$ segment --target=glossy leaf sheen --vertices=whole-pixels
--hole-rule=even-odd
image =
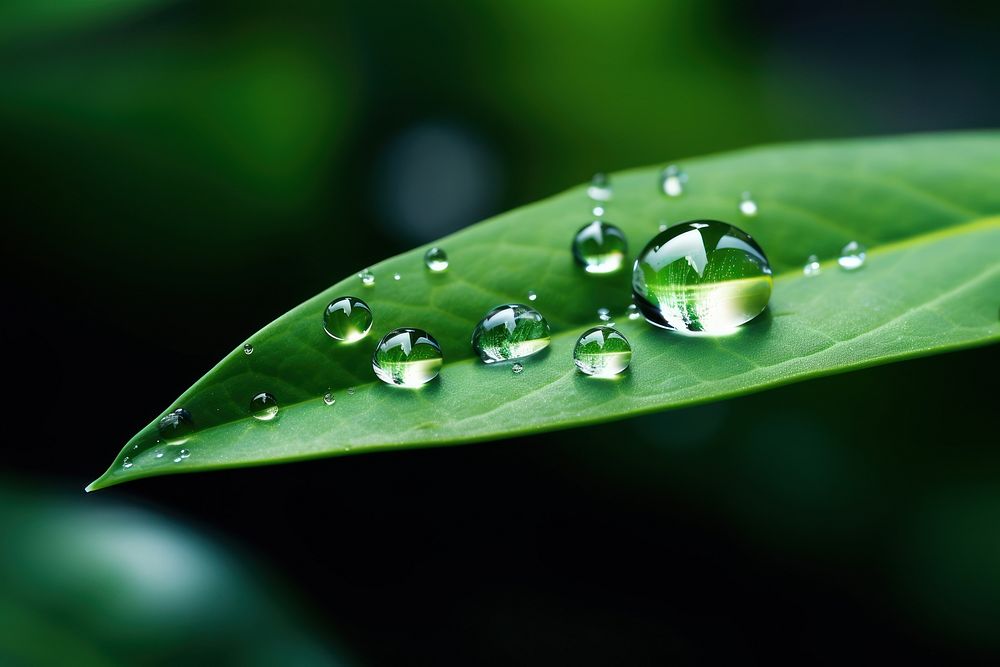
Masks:
[[[375,286],[364,288],[354,273],[363,267],[343,266],[348,277],[249,337],[255,352],[246,356],[241,339],[234,351],[164,412],[184,406],[194,417],[197,433],[185,444],[191,457],[174,464],[172,452],[156,460],[156,420],[136,436],[92,489],[146,476],[390,449],[468,442],[587,424],[743,394],[786,383],[901,359],[1000,340],[1000,134],[965,133],[774,146],[679,162],[690,176],[683,197],[667,198],[658,192],[659,166],[612,175],[614,194],[605,218],[625,230],[633,249],[640,250],[660,226],[701,217],[730,221],[750,233],[768,253],[776,280],[769,309],[731,337],[687,337],[628,319],[630,269],[607,276],[586,275],[573,261],[569,242],[591,213],[584,186],[473,226],[437,243],[450,257],[449,271],[437,274],[424,269],[424,246],[374,265]],[[552,324],[552,346],[524,363],[524,372],[515,375],[506,363],[487,367],[475,357],[468,341],[474,325],[487,310],[504,302],[524,302],[529,289],[540,295],[532,303]],[[440,341],[446,362],[439,378],[416,392],[385,386],[371,374],[371,354],[382,333],[402,325],[426,329]],[[595,324],[598,307],[608,307],[635,351],[630,370],[617,380],[598,380],[580,375],[572,361],[573,346],[580,333]],[[347,294],[359,296],[371,305],[376,320],[369,337],[350,345],[336,344],[322,330],[322,311],[331,298]],[[277,419],[263,424],[249,415],[249,399],[263,390],[272,393],[282,406]],[[836,267],[837,252],[852,239],[869,247],[864,268],[848,273]],[[751,191],[760,211],[754,219],[740,217],[737,206],[743,191]],[[810,253],[822,259],[822,274],[806,278],[801,269]],[[328,390],[338,398],[332,407],[322,401]],[[132,468],[122,468],[123,456],[131,456]]]

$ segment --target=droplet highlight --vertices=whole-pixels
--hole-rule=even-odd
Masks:
[[[728,223],[710,220],[699,220],[676,225],[654,237],[639,255],[633,270],[633,296],[636,304],[647,321],[659,327],[688,332],[701,332],[719,335],[730,332],[759,315],[767,305],[772,289],[771,269],[763,250],[747,233]]]
[[[629,367],[632,356],[632,351],[629,341],[619,332],[610,326],[598,326],[588,330],[581,335],[574,348],[573,357],[577,368],[586,375],[605,378],[619,375]]]
[[[418,388],[437,377],[443,364],[443,356],[439,343],[428,333],[420,329],[410,328],[399,328],[388,333],[381,340],[372,357],[372,367],[377,377],[385,383],[406,388]]]
[[[531,301],[535,301],[537,298],[537,293],[533,290],[529,290],[527,293],[528,300]]]
[[[628,305],[626,309],[627,316],[629,320],[636,320],[641,319],[642,315],[637,306],[633,303]]]
[[[424,259],[425,266],[432,272],[442,272],[448,269],[449,261],[446,253],[443,249],[436,247],[432,247],[425,252]]]
[[[602,202],[609,201],[612,197],[612,189],[609,177],[603,173],[596,173],[593,177],[587,191],[588,197],[593,200]]]
[[[255,419],[262,421],[272,421],[278,414],[279,410],[279,406],[274,396],[266,392],[261,392],[254,396],[250,405],[250,412]]]
[[[758,213],[758,205],[749,192],[742,193],[738,208],[741,214],[745,217],[755,217]]]
[[[838,259],[838,263],[843,269],[851,271],[862,267],[867,259],[866,247],[856,241],[851,241],[842,249]]]
[[[393,275],[393,279],[396,281],[400,281],[401,279],[401,275],[398,273],[394,273]]]
[[[670,165],[661,172],[660,179],[660,188],[663,193],[670,197],[678,197],[683,194],[688,178],[687,174],[677,165]]]
[[[488,364],[531,356],[546,348],[550,343],[551,334],[548,322],[536,309],[520,304],[506,304],[495,308],[488,312],[476,326],[472,336],[472,347],[484,362]]]
[[[821,271],[821,265],[818,257],[813,254],[808,257],[803,268],[803,274],[806,276],[813,276],[818,275]]]
[[[627,253],[627,244],[625,236],[621,229],[614,225],[597,220],[580,228],[574,236],[572,247],[573,255],[577,263],[589,273],[602,274],[616,271],[622,267]]]
[[[351,296],[343,296],[333,300],[324,308],[323,321],[324,331],[333,339],[343,342],[352,342],[363,338],[370,331],[373,321],[373,316],[370,307],[361,299]]]

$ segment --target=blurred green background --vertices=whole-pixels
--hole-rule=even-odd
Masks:
[[[647,664],[768,660],[780,655],[823,663],[878,656],[989,660],[1000,655],[1000,460],[995,413],[998,352],[992,348],[901,364],[654,417],[507,442],[144,481],[84,498],[81,491],[130,436],[248,334],[324,287],[369,263],[586,180],[593,174],[765,142],[1000,125],[998,6],[917,1],[895,9],[848,3],[623,0],[615,3],[449,0],[379,3],[128,0],[9,1],[0,5],[0,147],[2,151],[4,403],[8,426],[0,492],[0,662],[7,664],[275,664],[279,654],[290,664]]]

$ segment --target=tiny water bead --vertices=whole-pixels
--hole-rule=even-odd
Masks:
[[[592,215],[597,219],[603,217],[605,213],[605,207],[599,203],[598,205],[594,206],[592,210]]]
[[[271,421],[278,415],[279,407],[275,397],[269,393],[265,392],[261,392],[254,396],[250,405],[250,411],[253,417],[261,421]]]
[[[335,395],[331,392],[327,392],[323,398],[324,403],[328,406],[335,404],[336,400]]]
[[[678,165],[670,165],[661,172],[660,181],[660,188],[663,193],[670,197],[678,197],[682,195],[688,178],[687,174]]]
[[[609,201],[612,197],[612,188],[608,176],[603,173],[596,173],[593,177],[587,191],[588,197],[593,200],[602,202]]]
[[[530,301],[535,301],[537,298],[537,294],[534,290],[530,290],[527,292],[527,296],[529,300]]]
[[[866,259],[866,247],[856,241],[851,241],[842,249],[837,263],[846,270],[854,270],[862,267]]]
[[[631,347],[627,339],[614,328],[607,326],[598,326],[588,330],[581,335],[574,348],[573,357],[577,368],[586,375],[597,377],[612,377],[621,373],[627,369],[630,364],[632,353]]]
[[[160,450],[155,453],[155,458],[159,459],[164,457],[164,452],[161,450]]]
[[[412,328],[398,328],[385,335],[377,346],[372,358],[372,366],[377,378],[388,384],[410,388],[420,387],[437,377],[443,364],[443,356],[440,346],[433,336],[423,330]]]
[[[602,307],[597,310],[598,319],[604,322],[608,322],[611,318],[611,314],[609,308]]]
[[[739,210],[742,215],[746,217],[755,217],[758,212],[758,205],[752,198],[750,192],[743,192],[739,204]]]
[[[401,275],[398,273],[394,273],[393,278],[396,281],[400,281],[401,279]]]
[[[642,317],[642,315],[639,310],[637,306],[633,303],[634,304],[629,304],[626,310],[628,319],[631,320],[637,320]]]
[[[803,274],[806,276],[811,276],[818,275],[821,271],[821,265],[818,257],[814,254],[808,257],[803,268]]]
[[[617,271],[623,265],[627,251],[627,243],[624,233],[618,227],[602,221],[597,220],[580,228],[574,236],[572,247],[574,258],[588,273],[602,274]]]
[[[331,337],[338,341],[351,342],[361,339],[368,333],[372,325],[373,317],[370,307],[362,300],[352,296],[345,296],[332,300],[324,310],[323,321],[324,330]]]
[[[424,259],[425,266],[432,272],[443,272],[449,267],[449,261],[446,253],[443,249],[436,247],[432,247],[425,252]]]
[[[178,408],[159,419],[158,425],[158,431],[160,435],[165,441],[173,443],[181,443],[187,440],[193,432],[194,428],[194,424],[190,413],[185,408]]]
[[[122,466],[124,469],[128,469],[132,467],[133,466],[133,462],[132,462],[130,457],[126,456],[127,457],[124,457],[122,462]]]
[[[520,363],[516,362],[511,366],[512,374],[519,374],[523,372],[524,366]]]
[[[178,452],[178,455],[181,459],[185,459],[190,457],[190,451],[187,449],[182,449]]]
[[[249,343],[246,343],[243,347],[244,354],[248,356],[252,354],[254,350],[253,346]]]
[[[374,285],[375,281],[375,276],[371,271],[367,269],[357,274],[363,285],[367,287]]]
[[[532,356],[549,346],[551,333],[549,325],[545,318],[533,308],[520,304],[506,304],[495,308],[488,312],[476,326],[473,333],[471,342],[473,348],[483,361],[487,364]]]
[[[355,389],[354,387],[349,387],[347,391],[348,395],[354,396],[356,390]]]
[[[633,270],[633,299],[646,320],[657,326],[681,331],[717,334],[728,333],[760,314],[767,305],[772,289],[771,269],[763,250],[748,234],[728,223],[710,220],[697,220],[676,225],[654,237],[639,255]]]

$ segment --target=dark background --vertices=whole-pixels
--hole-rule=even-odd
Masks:
[[[735,400],[618,423],[503,442],[146,480],[84,497],[82,487],[102,472],[123,443],[249,333],[346,274],[488,216],[580,183],[595,173],[771,141],[998,126],[999,10],[988,3],[913,2],[890,10],[863,3],[725,2],[549,2],[267,3],[131,0],[53,5],[16,0],[0,8],[0,124],[2,245],[5,441],[0,488],[6,488],[3,540],[23,543],[15,515],[36,503],[53,504],[50,514],[139,507],[169,540],[198,536],[254,574],[230,586],[255,590],[323,648],[315,653],[278,652],[294,664],[642,664],[767,661],[780,656],[822,662],[960,658],[977,662],[1000,656],[1000,466],[996,421],[997,348],[969,351],[805,383]],[[249,615],[221,633],[224,611],[203,613],[181,639],[139,650],[125,641],[140,621],[94,630],[81,618],[122,613],[104,584],[70,610],[58,605],[73,593],[44,570],[12,604],[102,652],[109,664],[165,664],[184,643],[187,657],[246,664],[230,647],[266,634]],[[7,548],[0,583],[25,578]],[[162,573],[163,550],[152,549],[148,572]],[[188,610],[202,609],[210,592],[190,596]],[[50,544],[73,558],[74,542]]]

